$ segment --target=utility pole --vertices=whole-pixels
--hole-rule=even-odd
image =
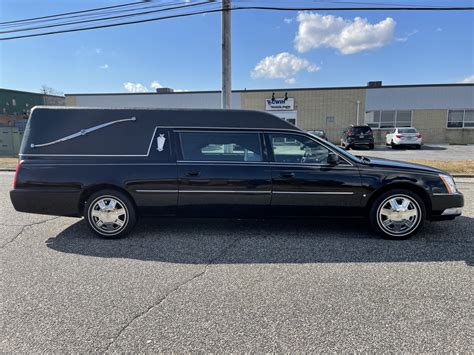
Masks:
[[[231,0],[222,0],[222,69],[222,84],[221,103],[221,107],[225,109],[231,109],[231,96],[232,92],[231,77],[231,11],[229,10],[231,6]]]
[[[358,100],[356,101],[357,105],[356,118],[356,125],[359,125],[359,114],[360,102],[361,104],[360,100]]]

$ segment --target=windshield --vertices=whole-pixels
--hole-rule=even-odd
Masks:
[[[323,140],[324,144],[328,146],[333,150],[344,157],[347,158],[352,161],[359,162],[363,161],[364,160],[368,160],[367,158],[363,157],[358,157],[350,153],[336,145],[330,142]]]
[[[357,134],[366,133],[372,130],[371,129],[370,127],[353,127],[352,130],[354,134]]]
[[[399,129],[398,132],[401,133],[417,133],[417,130],[413,128],[405,128],[403,129]]]

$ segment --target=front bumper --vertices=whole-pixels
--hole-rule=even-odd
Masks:
[[[442,193],[438,194],[434,194],[431,196],[432,206],[432,211],[431,215],[430,220],[450,220],[461,215],[462,213],[462,208],[464,205],[464,197],[462,193],[458,192],[454,194]]]

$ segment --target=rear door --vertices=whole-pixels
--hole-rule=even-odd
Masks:
[[[133,163],[127,166],[127,189],[132,195],[139,209],[141,214],[150,215],[175,215],[177,209],[178,189],[176,155],[176,151],[173,132],[170,128],[157,127],[151,134],[152,138],[149,145],[148,156],[145,158],[136,158]]]
[[[177,134],[180,142],[180,158],[178,162],[178,181],[179,185],[178,214],[188,216],[202,216],[261,217],[265,215],[270,204],[271,194],[271,169],[267,160],[262,142],[263,134],[259,132],[214,130],[210,131],[188,130],[178,130]]]
[[[305,135],[294,133],[267,133],[266,137],[269,148],[272,168],[272,178],[273,186],[271,206],[271,214],[278,216],[339,216],[358,215],[362,213],[360,208],[361,194],[361,181],[358,168],[349,161],[341,158],[339,164],[334,166],[328,165],[327,160],[330,149],[316,140]]]

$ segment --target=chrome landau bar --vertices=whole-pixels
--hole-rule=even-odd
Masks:
[[[92,127],[85,129],[83,129],[76,133],[67,136],[47,143],[37,144],[31,144],[30,147],[33,148],[48,146],[70,140],[78,137],[83,136],[89,133],[111,125],[123,122],[132,121],[136,121],[136,117],[133,117],[129,118],[121,119],[105,123]]]

